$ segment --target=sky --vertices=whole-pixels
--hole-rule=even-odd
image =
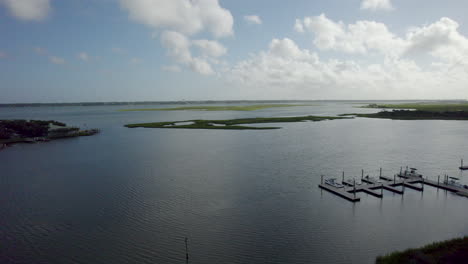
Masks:
[[[321,1],[297,0],[90,0],[0,0],[0,103],[96,102],[101,101],[238,100],[333,100],[468,99],[468,0],[333,0]]]

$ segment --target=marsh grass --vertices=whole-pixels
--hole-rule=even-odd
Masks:
[[[464,237],[440,242],[433,243],[417,249],[410,249],[399,252],[394,252],[384,256],[377,257],[376,262],[378,264],[390,264],[413,263],[465,263],[468,258],[468,237]]]
[[[364,106],[359,107],[362,108],[368,108],[389,109],[412,109],[421,111],[440,112],[466,111],[468,111],[468,103],[406,103],[404,104],[371,104]]]
[[[254,130],[279,129],[281,127],[265,127],[241,126],[245,124],[266,123],[282,123],[291,122],[314,121],[318,121],[338,119],[348,119],[351,117],[340,117],[318,116],[303,116],[301,117],[281,117],[259,118],[248,118],[224,120],[190,120],[182,121],[160,122],[149,123],[129,124],[124,126],[131,128],[141,127],[148,128],[173,128],[196,129],[223,129],[228,130],[230,129],[243,130],[247,129]],[[177,125],[177,123],[182,123],[185,122],[193,122],[193,124],[185,125]]]

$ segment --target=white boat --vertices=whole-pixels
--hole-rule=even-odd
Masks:
[[[407,166],[406,170],[405,170],[399,174],[400,176],[407,177],[418,177],[422,178],[422,174],[417,173],[417,169],[415,168],[408,168]]]
[[[336,188],[344,188],[344,185],[341,184],[336,181],[336,178],[330,178],[332,179],[327,179],[325,180],[325,184],[327,184]]]
[[[452,186],[461,188],[465,188],[464,185],[460,184],[459,179],[460,178],[453,177],[449,177],[449,179],[447,183],[447,184]]]

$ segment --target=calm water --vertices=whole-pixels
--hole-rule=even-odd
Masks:
[[[284,129],[261,131],[130,129],[123,127],[127,123],[197,119],[220,119],[265,116],[327,115],[370,110],[353,108],[353,104],[328,102],[315,106],[271,109],[251,112],[212,112],[190,111],[148,112],[118,112],[115,106],[79,107],[1,108],[0,118],[53,119],[77,126],[102,129],[102,133],[95,136],[16,146],[0,151],[0,263],[185,263],[184,237],[189,237],[190,263],[372,263],[377,255],[468,234],[468,199],[429,187],[422,193],[406,189],[404,196],[388,192],[380,199],[360,193],[361,202],[354,204],[319,189],[320,175],[340,176],[343,169],[348,176],[359,176],[361,169],[372,175],[377,175],[380,166],[388,176],[396,173],[402,165],[416,166],[426,176],[434,178],[444,173],[459,177],[468,185],[468,176],[458,172],[459,159],[464,156],[468,162],[468,123],[461,121],[400,121],[369,119],[340,120],[281,124]]]

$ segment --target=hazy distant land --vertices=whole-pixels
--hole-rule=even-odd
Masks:
[[[245,105],[223,106],[186,106],[182,107],[164,108],[153,108],[131,109],[123,109],[119,111],[178,111],[182,110],[203,111],[252,111],[266,109],[270,108],[289,107],[310,106],[314,106],[311,105],[287,104],[259,104],[255,105]]]
[[[468,103],[462,103],[458,102],[454,103],[429,103],[416,103],[394,104],[371,104],[359,107],[362,108],[386,109],[385,110],[377,113],[364,114],[362,113],[344,114],[340,116],[352,116],[371,118],[377,118],[401,120],[468,120]],[[390,111],[386,110],[387,109],[393,109]]]

